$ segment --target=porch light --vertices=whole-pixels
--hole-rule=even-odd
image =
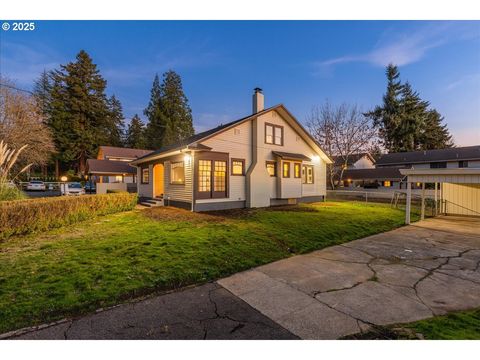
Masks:
[[[318,155],[314,155],[312,158],[313,162],[319,162],[320,161],[320,157]]]
[[[188,164],[189,163],[191,159],[191,155],[189,154],[185,154],[184,157],[184,162]]]
[[[61,176],[60,180],[63,182],[66,182],[68,180],[67,176]]]

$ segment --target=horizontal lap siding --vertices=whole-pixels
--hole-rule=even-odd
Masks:
[[[187,163],[185,163],[185,185],[170,184],[170,166],[171,162],[167,160],[164,164],[165,168],[164,174],[165,180],[165,186],[164,188],[165,196],[171,200],[175,200],[179,201],[190,202],[192,201],[192,169],[191,165],[193,161],[193,158]]]

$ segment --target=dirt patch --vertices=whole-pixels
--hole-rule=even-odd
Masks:
[[[178,221],[201,222],[216,222],[225,221],[225,217],[210,215],[212,214],[194,212],[178,208],[166,206],[161,207],[149,208],[142,210],[142,214],[147,217],[154,220],[165,221]]]

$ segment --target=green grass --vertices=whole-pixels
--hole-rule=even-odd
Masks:
[[[213,214],[199,214],[168,208],[132,211],[100,217],[69,227],[50,231],[40,235],[14,237],[0,244],[0,332],[51,321],[115,304],[140,295],[204,282],[286,257],[345,242],[402,226],[405,214],[384,204],[371,204],[348,202],[335,202],[260,210],[226,212]]]

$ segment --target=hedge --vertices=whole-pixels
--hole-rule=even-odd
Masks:
[[[137,195],[125,192],[123,193],[92,195],[86,195],[71,197],[57,197],[30,199],[25,200],[5,201],[0,202],[0,239],[5,239],[13,235],[17,235],[24,234],[56,228],[92,218],[99,215],[104,215],[133,209],[137,202]]]

